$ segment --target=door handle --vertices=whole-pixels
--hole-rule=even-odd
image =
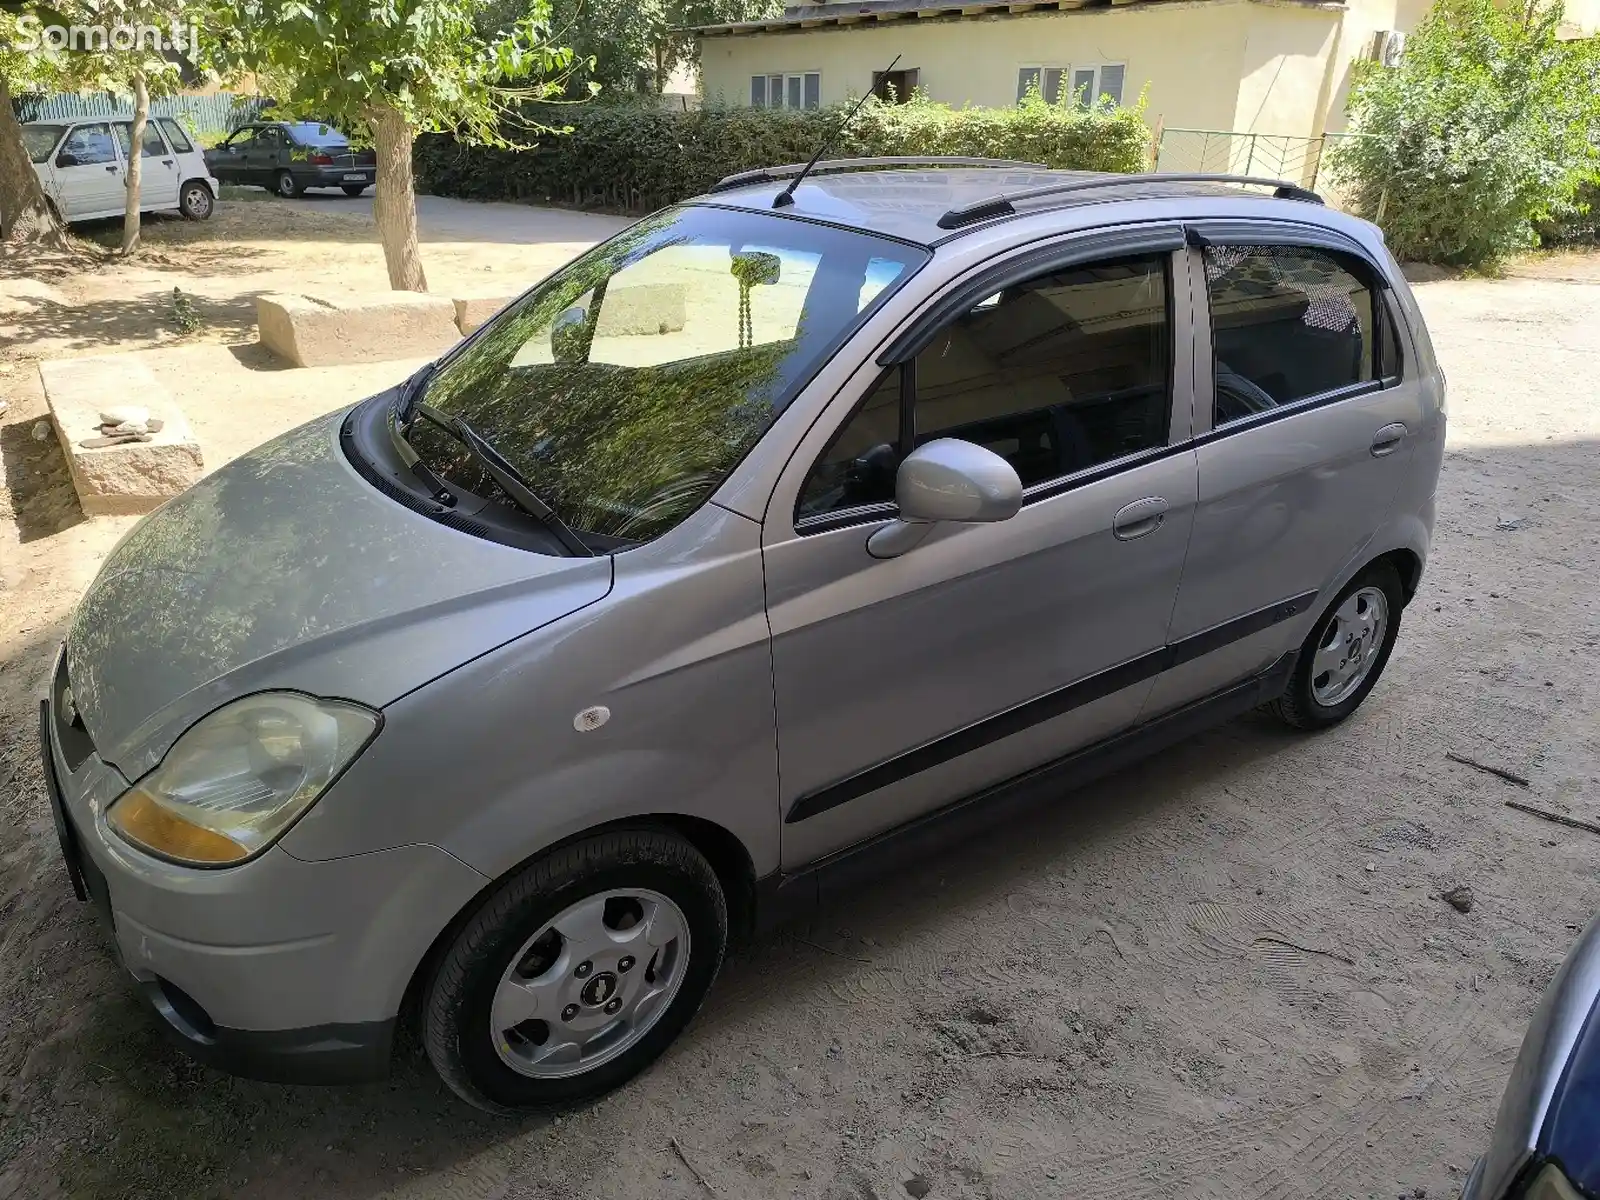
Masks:
[[[1399,448],[1408,431],[1406,424],[1396,422],[1383,427],[1375,433],[1371,446],[1371,454],[1375,457],[1382,457],[1392,453]]]
[[[1113,517],[1112,531],[1117,540],[1130,541],[1143,537],[1157,530],[1162,524],[1170,505],[1163,497],[1148,497],[1133,502],[1119,509]]]
[[[120,168],[115,164],[107,164],[104,169],[108,172],[115,172]]]
[[[161,160],[164,166],[171,167],[174,165],[173,160],[169,158]]]

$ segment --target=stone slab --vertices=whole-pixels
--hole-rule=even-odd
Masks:
[[[681,331],[686,321],[684,286],[680,284],[635,284],[608,290],[603,303],[597,332],[603,336],[658,334]]]
[[[193,485],[203,474],[202,455],[187,418],[168,391],[144,365],[121,355],[41,361],[39,369],[55,432],[63,448],[80,504],[86,515],[121,515],[147,512]],[[130,442],[97,449],[85,448],[82,442],[100,437],[101,409],[128,404],[144,407],[164,424],[147,442]]]
[[[461,295],[452,299],[455,315],[455,323],[462,337],[470,334],[483,325],[487,320],[513,301],[519,294],[506,294]]]
[[[446,297],[410,292],[386,292],[359,296],[328,298],[286,293],[262,294],[256,302],[260,344],[297,366],[308,367],[434,356],[452,347],[460,338],[454,303]]]

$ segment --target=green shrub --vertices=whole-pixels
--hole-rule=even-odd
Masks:
[[[1347,190],[1359,212],[1380,222],[1393,251],[1402,258],[1446,264],[1483,265],[1537,242],[1536,223],[1569,214],[1577,187],[1596,158],[1600,123],[1600,46],[1593,40],[1564,43],[1555,35],[1563,13],[1560,0],[1540,0],[1502,7],[1493,0],[1439,0],[1409,40],[1399,68],[1367,67],[1356,79],[1350,104],[1353,131],[1371,136],[1346,139],[1330,156],[1333,175]]]
[[[724,176],[744,169],[807,160],[844,117],[842,108],[801,111],[713,107],[682,113],[640,104],[598,103],[528,112],[532,121],[570,128],[567,133],[546,136],[536,148],[517,151],[467,145],[445,135],[419,138],[415,154],[419,187],[437,194],[484,200],[508,200],[643,212],[704,192]],[[829,152],[830,157],[924,154],[965,155],[1035,161],[1055,167],[1130,172],[1146,167],[1151,139],[1140,108],[1080,108],[1067,103],[1051,105],[1037,99],[1006,109],[951,108],[919,97],[899,106],[870,99]]]

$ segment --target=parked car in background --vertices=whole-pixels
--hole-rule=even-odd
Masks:
[[[131,155],[131,120],[102,120],[32,122],[23,126],[23,140],[47,198],[61,218],[67,222],[121,216],[125,213],[127,168]],[[154,116],[147,121],[143,135],[140,194],[141,211],[176,210],[188,219],[201,220],[211,217],[220,185],[210,172],[204,156],[174,118]]]
[[[376,158],[373,149],[353,151],[345,134],[327,125],[307,122],[257,122],[244,125],[204,155],[213,173],[224,182],[267,188],[286,198],[294,198],[310,188],[338,188],[354,198],[375,182]]]
[[[1600,1200],[1600,917],[1594,918],[1549,986],[1530,1024],[1503,1097],[1490,1146],[1474,1168],[1461,1200]]]
[[[384,1072],[403,996],[417,998],[426,1050],[449,1087],[498,1111],[592,1099],[645,1067],[686,1027],[719,970],[730,934],[802,909],[977,823],[1028,819],[1017,798],[1051,796],[1263,704],[1296,729],[1321,730],[1351,717],[1380,679],[1427,561],[1445,433],[1445,386],[1417,304],[1378,230],[1290,184],[1074,173],[1009,162],[868,160],[753,172],[635,224],[545,279],[407,384],[316,420],[224,466],[144,519],[113,551],[77,609],[40,714],[42,747],[66,863],[112,918],[123,959],[173,1037],[217,1066],[278,1079],[366,1078]]]

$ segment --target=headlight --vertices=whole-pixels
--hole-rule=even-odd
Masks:
[[[289,692],[266,692],[234,701],[203,718],[180,737],[160,763],[107,809],[107,823],[128,842],[161,857],[193,866],[225,866],[242,862],[266,848],[306,810],[371,739],[378,726],[378,714],[353,703],[320,699]]]

